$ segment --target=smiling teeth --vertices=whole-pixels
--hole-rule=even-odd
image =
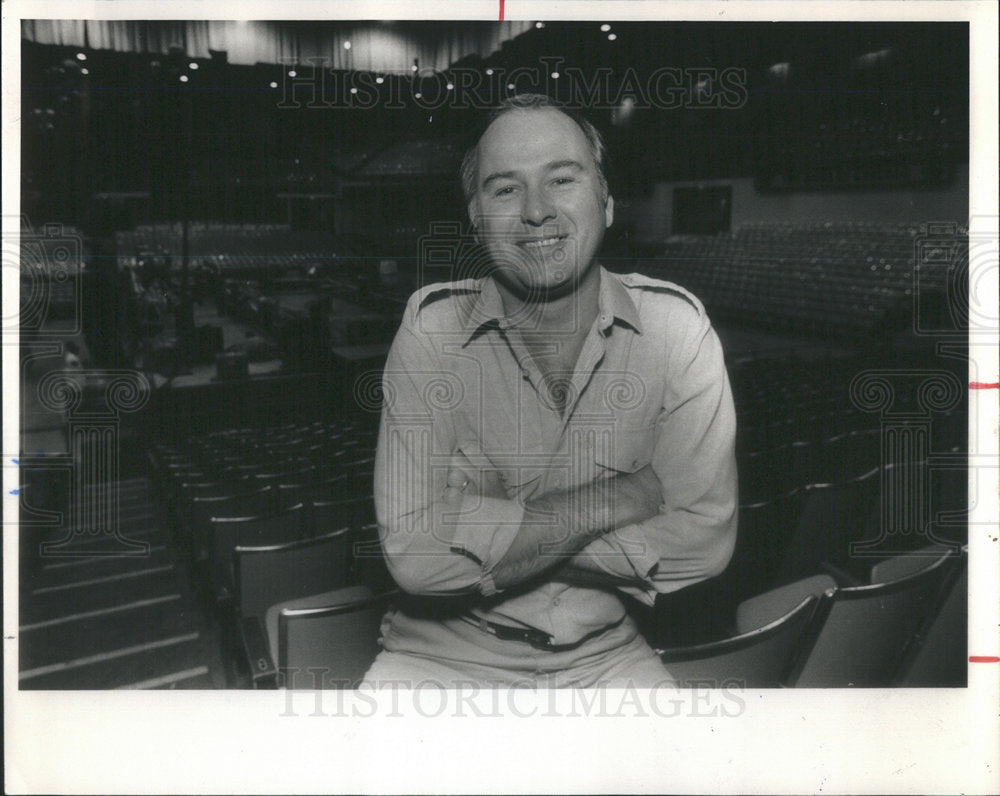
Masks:
[[[558,237],[553,237],[535,241],[530,241],[523,244],[527,248],[537,248],[552,245],[559,242],[562,239]]]

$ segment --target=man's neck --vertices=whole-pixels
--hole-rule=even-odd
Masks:
[[[576,287],[576,289],[564,295],[538,300],[527,300],[499,281],[497,285],[506,316],[514,321],[514,325],[524,338],[554,337],[582,339],[590,329],[599,311],[600,279],[600,268],[595,266]]]

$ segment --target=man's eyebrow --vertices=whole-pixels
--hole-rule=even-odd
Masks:
[[[578,161],[571,159],[565,159],[551,162],[545,165],[545,170],[550,172],[565,168],[570,168],[576,171],[584,171],[585,167]],[[483,181],[481,186],[484,190],[491,182],[504,179],[517,179],[520,174],[516,171],[511,170],[507,171],[490,173]]]
[[[491,182],[504,179],[516,179],[518,175],[516,171],[506,171],[504,172],[494,172],[485,178],[482,183],[482,188],[486,188]]]
[[[582,171],[586,169],[580,162],[570,159],[565,160],[555,161],[547,164],[546,169],[549,171],[553,171],[565,168],[571,168],[577,171]]]

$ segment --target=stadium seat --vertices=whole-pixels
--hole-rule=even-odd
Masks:
[[[721,578],[732,604],[776,585],[778,573],[784,553],[798,523],[806,495],[806,490],[794,488],[768,501],[740,505],[739,510],[737,539],[733,557]]]
[[[956,565],[953,577],[944,584],[938,607],[920,632],[918,641],[901,663],[898,684],[907,687],[963,687],[967,686],[968,637],[968,548],[963,548],[960,562]],[[915,552],[924,554],[897,557],[905,561],[906,569],[927,562],[927,554],[941,553],[941,546]],[[888,578],[902,570],[893,566],[890,572],[884,566],[879,573],[873,567],[873,579],[877,577]]]
[[[305,508],[303,504],[299,504],[277,515],[269,516],[239,516],[235,517],[211,516],[209,525],[210,541],[209,548],[211,556],[213,578],[217,599],[231,594],[234,586],[233,563],[233,552],[237,546],[262,546],[282,544],[303,539],[305,527]]]
[[[279,602],[328,591],[348,585],[351,573],[351,536],[349,528],[345,527],[322,536],[275,545],[253,546],[240,544],[234,548],[233,557],[237,605],[243,617],[257,616],[262,618],[268,607]]]
[[[264,683],[276,676],[274,662],[269,653],[263,621],[267,610],[271,605],[349,586],[351,574],[351,538],[349,529],[343,528],[326,536],[284,544],[254,547],[237,545],[233,553],[235,580],[235,600],[240,628],[241,652],[254,684]]]
[[[781,686],[788,674],[804,631],[816,608],[817,598],[808,594],[790,611],[763,626],[721,641],[694,646],[657,650],[658,654],[679,687],[711,687],[768,688]]]
[[[919,640],[919,633],[936,607],[937,598],[953,571],[959,557],[946,555],[935,560],[923,569],[892,582],[844,588],[828,585],[821,598],[786,683],[797,687],[883,687],[898,684],[911,646]],[[756,622],[787,609],[803,592],[812,594],[825,576],[816,576],[748,600],[738,610],[738,622]]]
[[[272,658],[278,662],[279,682],[286,687],[310,687],[335,688],[354,687],[361,679],[378,653],[380,625],[388,603],[388,595],[375,596],[367,587],[355,586],[304,599],[279,604],[268,609],[265,620]],[[322,680],[317,684],[314,678],[318,673]]]
[[[308,532],[313,535],[323,535],[335,528],[348,527],[354,529],[358,529],[375,521],[375,514],[374,503],[370,497],[361,497],[327,501],[314,501],[309,504],[307,521],[308,525]]]
[[[794,534],[785,547],[777,579],[778,584],[800,579],[820,571],[822,563],[828,562],[839,568],[850,571],[854,562],[850,559],[851,543],[862,539],[865,532],[865,524],[878,500],[881,470],[877,467],[859,477],[837,484],[810,484],[805,488],[806,498]]]

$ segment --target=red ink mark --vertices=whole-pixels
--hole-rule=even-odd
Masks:
[[[504,10],[505,0],[499,0],[499,21],[504,21]]]
[[[975,382],[969,382],[969,389],[1000,389],[1000,382],[989,383]]]
[[[976,663],[1000,663],[1000,657],[996,656],[969,656],[969,662]]]

